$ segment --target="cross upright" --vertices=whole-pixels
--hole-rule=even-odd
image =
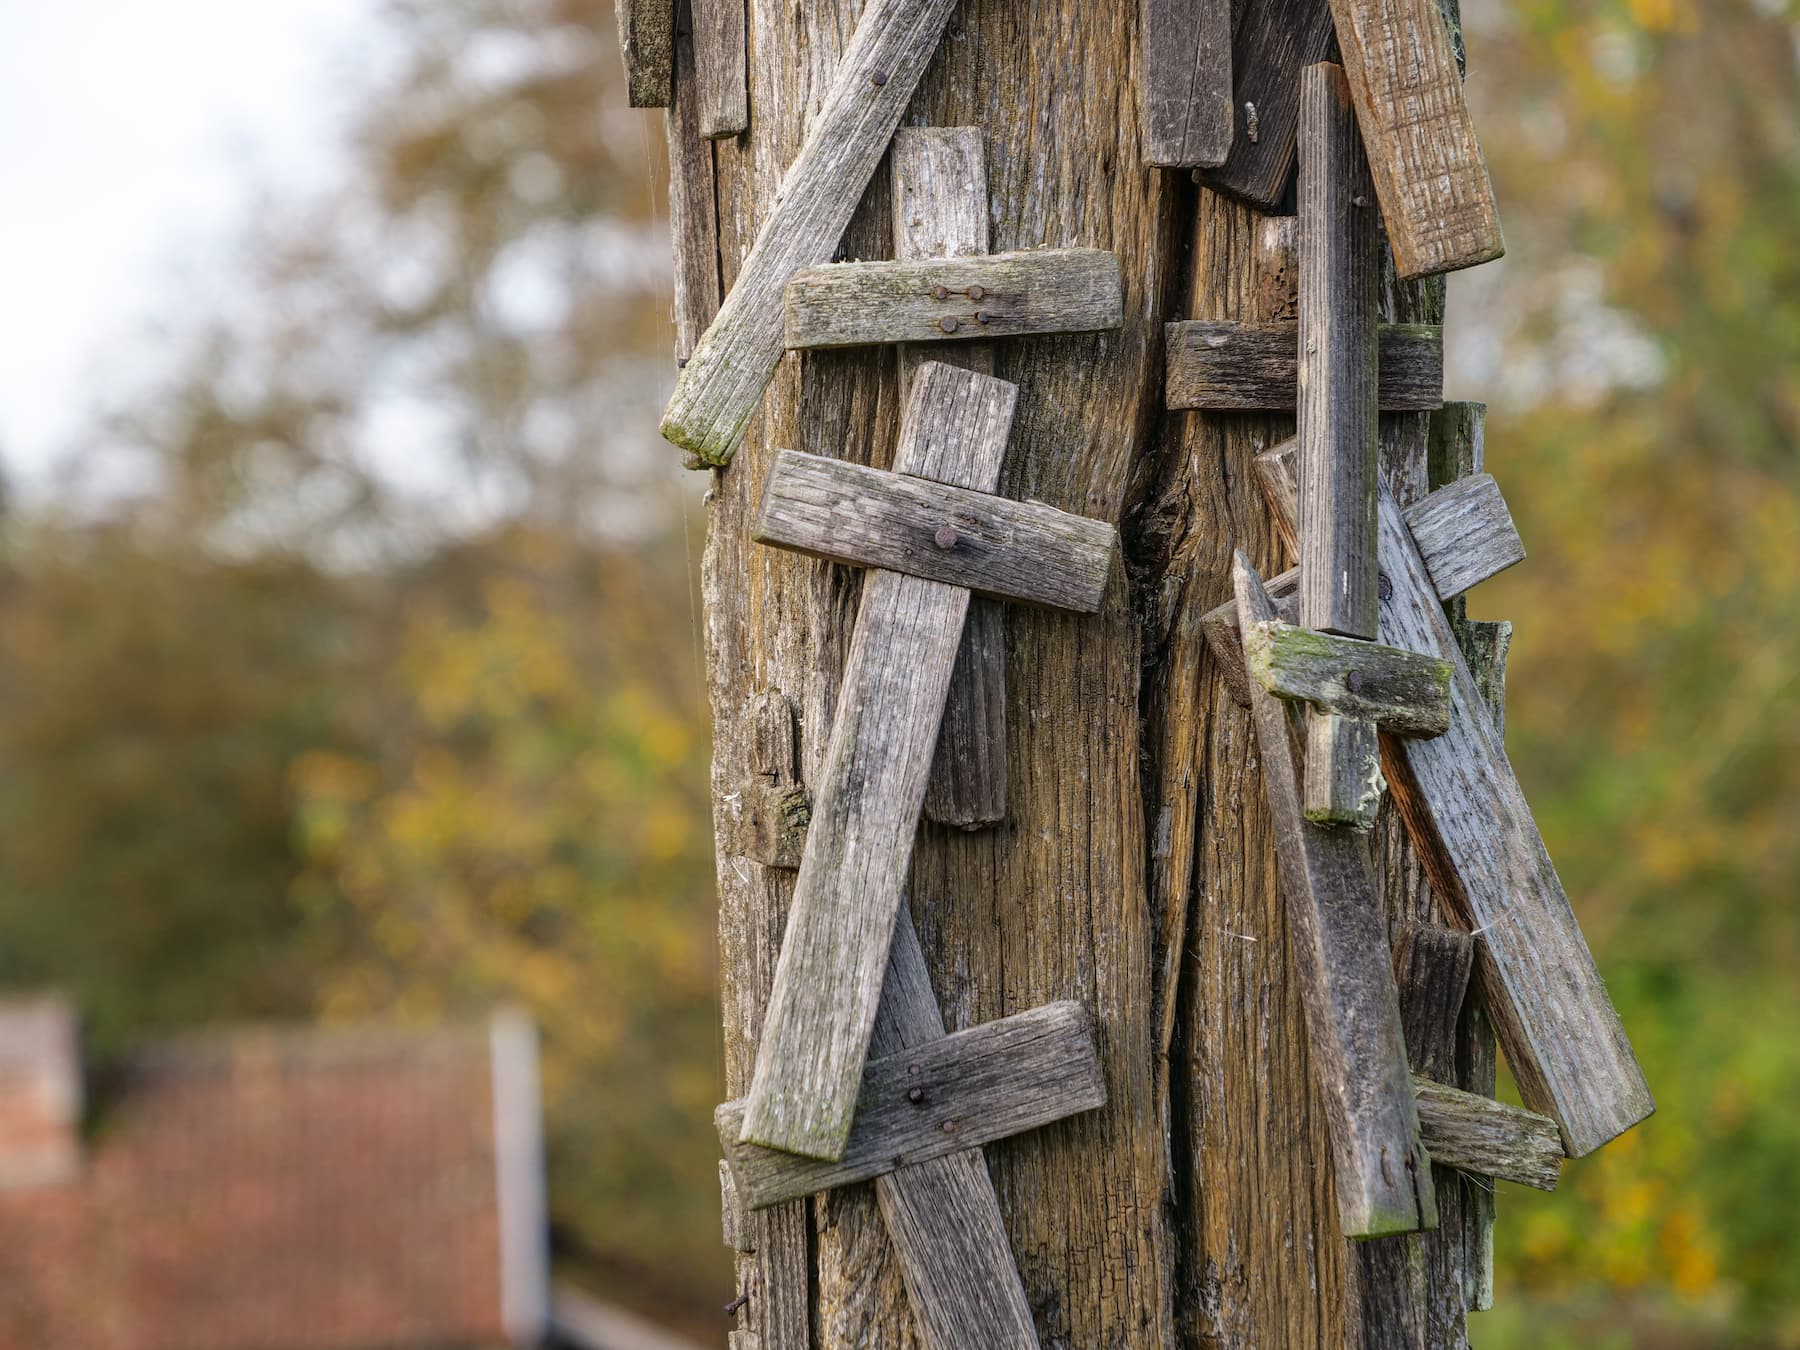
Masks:
[[[1111,525],[995,494],[1018,389],[1002,380],[930,362],[913,377],[891,473],[787,450],[772,467],[754,537],[759,541],[869,568],[748,1097],[743,1140],[832,1161],[843,1156],[970,591],[1090,613],[1099,610],[1116,536]]]

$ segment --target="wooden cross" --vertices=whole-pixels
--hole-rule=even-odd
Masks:
[[[843,1158],[970,590],[1088,613],[1099,609],[1116,540],[1112,526],[1035,504],[994,497],[1018,389],[988,375],[926,362],[913,378],[892,473],[789,451],[777,456],[754,534],[761,541],[869,567],[745,1111],[742,1140],[833,1161]]]
[[[1501,525],[1492,480],[1484,474],[1458,481],[1403,512],[1385,482],[1379,487],[1380,641],[1447,662],[1452,668],[1449,726],[1437,739],[1381,737],[1382,765],[1437,896],[1459,923],[1480,936],[1478,959],[1488,1010],[1527,1105],[1557,1120],[1568,1156],[1584,1156],[1652,1113],[1654,1104],[1477,686],[1444,612],[1444,605],[1483,577],[1523,556],[1509,519]],[[1291,441],[1264,456],[1259,470],[1274,516],[1291,539],[1299,487],[1295,445]],[[1213,643],[1216,657],[1231,662],[1232,646]],[[1222,611],[1215,611],[1206,629],[1210,640]]]
[[[812,1193],[872,1179],[919,1327],[930,1350],[1038,1350],[1031,1308],[1024,1290],[980,1146],[1105,1104],[1106,1089],[1088,1012],[1077,1002],[1054,1003],[947,1037],[910,916],[901,907],[854,1124],[842,1159],[822,1162],[740,1142],[745,1103],[727,1102],[715,1113],[730,1180],[727,1204],[755,1210]]]
[[[897,343],[902,389],[928,350],[947,363],[992,375],[995,338],[1115,328],[1123,321],[1120,267],[1114,254],[1094,249],[1051,249],[990,256],[984,139],[980,128],[904,128],[896,133],[890,154],[895,258],[892,262],[846,263],[802,269],[788,282],[785,301],[787,346],[796,350]],[[1002,610],[979,598],[970,606],[926,799],[926,818],[967,830],[995,824],[1006,814],[1005,678]]]

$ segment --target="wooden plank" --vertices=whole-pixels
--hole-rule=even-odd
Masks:
[[[711,140],[736,136],[748,128],[745,0],[690,0],[694,7],[694,42],[698,76],[698,126],[700,135]]]
[[[1307,1017],[1309,1056],[1330,1126],[1340,1223],[1346,1237],[1369,1237],[1415,1231],[1438,1222],[1427,1157],[1421,1146],[1384,927],[1374,893],[1366,839],[1360,832],[1320,828],[1302,818],[1289,706],[1252,686],[1251,708],[1277,845],[1277,858],[1289,924],[1290,956],[1299,974]],[[1240,552],[1235,557],[1234,580],[1238,610],[1245,628],[1274,619],[1275,608],[1248,558]]]
[[[1293,411],[1298,399],[1299,331],[1297,322],[1178,321],[1165,324],[1167,408],[1236,411]],[[1378,397],[1380,411],[1431,410],[1442,404],[1443,365],[1442,328],[1434,325],[1384,324],[1378,327]]]
[[[821,456],[779,451],[768,481],[753,536],[757,541],[849,564],[882,568],[1025,603],[1090,613],[1100,608],[1117,534],[1110,525],[1032,502],[1023,502]]]
[[[753,1211],[789,1199],[874,1178],[1030,1130],[1105,1104],[1106,1095],[1090,1015],[1078,1002],[1060,1001],[946,1036],[869,1062],[863,1075],[852,1128],[839,1160],[808,1158],[742,1141],[746,1102],[729,1102],[716,1109],[715,1120],[744,1205]]]
[[[1481,960],[1490,1013],[1526,1104],[1559,1120],[1570,1157],[1584,1155],[1652,1113],[1653,1101],[1481,697],[1406,520],[1384,485],[1380,505],[1380,557],[1389,592],[1381,601],[1381,640],[1453,663],[1451,729],[1436,740],[1382,739],[1386,773],[1437,895],[1460,924],[1484,937]]]
[[[755,1250],[754,1230],[737,1194],[735,1180],[728,1164],[721,1159],[718,1165],[721,1197],[722,1236],[725,1247],[741,1254],[753,1254]]]
[[[1457,1026],[1468,987],[1476,940],[1464,933],[1435,924],[1412,921],[1399,924],[1394,941],[1394,965],[1409,1063],[1414,1072],[1443,1081],[1455,1076],[1457,1060]]]
[[[1032,1314],[981,1149],[971,1148],[888,1172],[875,1180],[878,1203],[897,1254],[912,1311],[928,1350],[961,1350],[974,1345],[1004,1350],[1038,1350]],[[945,1037],[944,1025],[910,915],[903,905],[898,916],[870,1053],[879,1058],[935,1043]]]
[[[797,269],[827,260],[835,249],[932,56],[956,0],[871,0],[864,10],[802,146],[724,304],[681,373],[661,424],[662,435],[709,464],[726,465],[735,453],[784,350],[781,293]]]
[[[1492,187],[1467,106],[1450,36],[1436,0],[1330,0],[1344,68],[1349,80],[1396,267],[1403,279],[1473,266],[1503,255],[1504,243]]]
[[[665,121],[669,160],[669,222],[675,266],[674,308],[675,354],[678,367],[685,364],[701,334],[717,312],[720,295],[712,149],[701,136],[699,94],[689,0],[683,0],[678,8],[673,96]]]
[[[1545,1191],[1557,1188],[1564,1152],[1556,1121],[1546,1116],[1417,1076],[1414,1082],[1422,1135],[1434,1162],[1467,1172],[1511,1181]]]
[[[628,104],[633,107],[668,107],[673,95],[673,69],[676,25],[675,0],[615,0],[621,51],[626,77]]]
[[[1111,329],[1122,324],[1122,283],[1117,256],[1101,249],[1070,248],[1034,250],[985,256],[828,264],[796,271],[785,290],[786,345],[791,349],[824,349],[888,343],[935,343]]]
[[[1481,475],[1465,484],[1431,493],[1405,511],[1406,524],[1430,541],[1420,552],[1440,597],[1447,601],[1521,560],[1524,554],[1503,499],[1490,476]],[[1232,599],[1203,615],[1199,626],[1221,674],[1240,706],[1249,706],[1249,678],[1245,667],[1236,604]],[[1272,518],[1285,537],[1292,538],[1294,516],[1284,514],[1297,499],[1297,443],[1289,441],[1257,458],[1254,468],[1270,504]],[[1300,574],[1296,567],[1269,580],[1265,587],[1276,603],[1278,616],[1289,622],[1297,620],[1296,594]],[[1466,541],[1458,537],[1450,522],[1461,517],[1473,536]]]
[[[1396,735],[1437,736],[1448,730],[1450,666],[1437,658],[1361,640],[1316,632],[1277,621],[1252,625],[1244,637],[1248,670],[1262,687],[1279,698],[1307,703],[1342,716],[1379,724]]]
[[[1245,0],[1236,22],[1233,50],[1233,73],[1236,114],[1233,140],[1223,165],[1195,174],[1205,186],[1248,200],[1265,211],[1277,208],[1285,199],[1293,176],[1302,69],[1333,57],[1337,46],[1328,0]]]
[[[996,599],[980,597],[972,600],[954,670],[926,796],[925,818],[963,830],[998,824],[1006,815],[1007,765],[1005,730],[1006,685],[1003,606]],[[985,141],[977,127],[944,128],[900,128],[889,151],[894,251],[899,260],[987,254],[989,236]],[[986,374],[993,373],[993,346],[987,342],[899,347],[900,388],[908,388],[918,365],[925,359],[941,360]]]
[[[1141,0],[1143,70],[1140,82],[1143,127],[1142,156],[1145,163],[1167,167],[1215,166],[1224,163],[1233,140],[1232,30],[1230,0]]]
[[[968,603],[968,590],[923,578],[875,569],[866,578],[745,1110],[744,1140],[826,1159],[841,1157],[845,1148],[952,668]],[[910,393],[895,461],[897,471],[961,476],[964,484],[991,490],[997,483],[1017,395],[1016,386],[975,373],[929,363],[921,368]]]

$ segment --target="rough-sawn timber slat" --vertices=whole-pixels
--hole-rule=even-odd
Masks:
[[[1294,411],[1299,385],[1299,328],[1296,322],[1247,323],[1190,319],[1166,324],[1166,407],[1223,411]],[[1378,327],[1378,398],[1380,411],[1431,410],[1443,405],[1443,368],[1442,328],[1434,325],[1385,324]]]
[[[1141,0],[1143,64],[1140,93],[1143,115],[1143,158],[1146,163],[1166,167],[1216,166],[1224,162],[1233,140],[1232,0]]]
[[[1557,1186],[1564,1154],[1557,1123],[1549,1117],[1415,1075],[1414,1083],[1422,1137],[1434,1163],[1551,1192]]]
[[[1440,659],[1371,642],[1316,632],[1277,621],[1253,625],[1244,636],[1248,671],[1265,690],[1283,699],[1303,702],[1347,718],[1371,722],[1396,735],[1430,737],[1448,730],[1451,667]]]
[[[789,349],[819,349],[893,343],[945,342],[1112,329],[1122,322],[1122,284],[1117,256],[1104,250],[1073,248],[905,261],[848,262],[804,268],[793,275],[785,291],[785,342]]]

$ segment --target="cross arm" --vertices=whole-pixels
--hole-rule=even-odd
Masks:
[[[788,282],[785,297],[785,341],[790,350],[1013,337],[1034,334],[1094,331],[1119,327],[1124,317],[1119,259],[1109,251],[1086,248],[1036,250],[993,255],[831,264],[800,269]]]
[[[1564,1155],[1557,1123],[1546,1116],[1475,1093],[1463,1091],[1415,1074],[1413,1080],[1423,1142],[1435,1163],[1486,1176],[1500,1178],[1547,1192],[1556,1189]]]
[[[753,539],[853,565],[877,567],[1009,599],[1087,613],[1097,612],[1103,597],[1116,536],[1111,525],[1033,502],[1022,502],[915,477],[789,450],[780,452],[767,483]]]
[[[1246,322],[1197,320],[1166,323],[1166,407],[1186,409],[1293,412],[1299,389],[1299,326],[1296,321]],[[1431,410],[1444,404],[1442,328],[1437,326],[1382,324],[1377,330],[1377,395],[1380,411]]]
[[[1340,716],[1373,722],[1393,734],[1426,737],[1441,735],[1448,729],[1451,668],[1447,661],[1377,643],[1309,630],[1275,619],[1251,625],[1242,635],[1249,674],[1267,691],[1285,700],[1305,702]]]

